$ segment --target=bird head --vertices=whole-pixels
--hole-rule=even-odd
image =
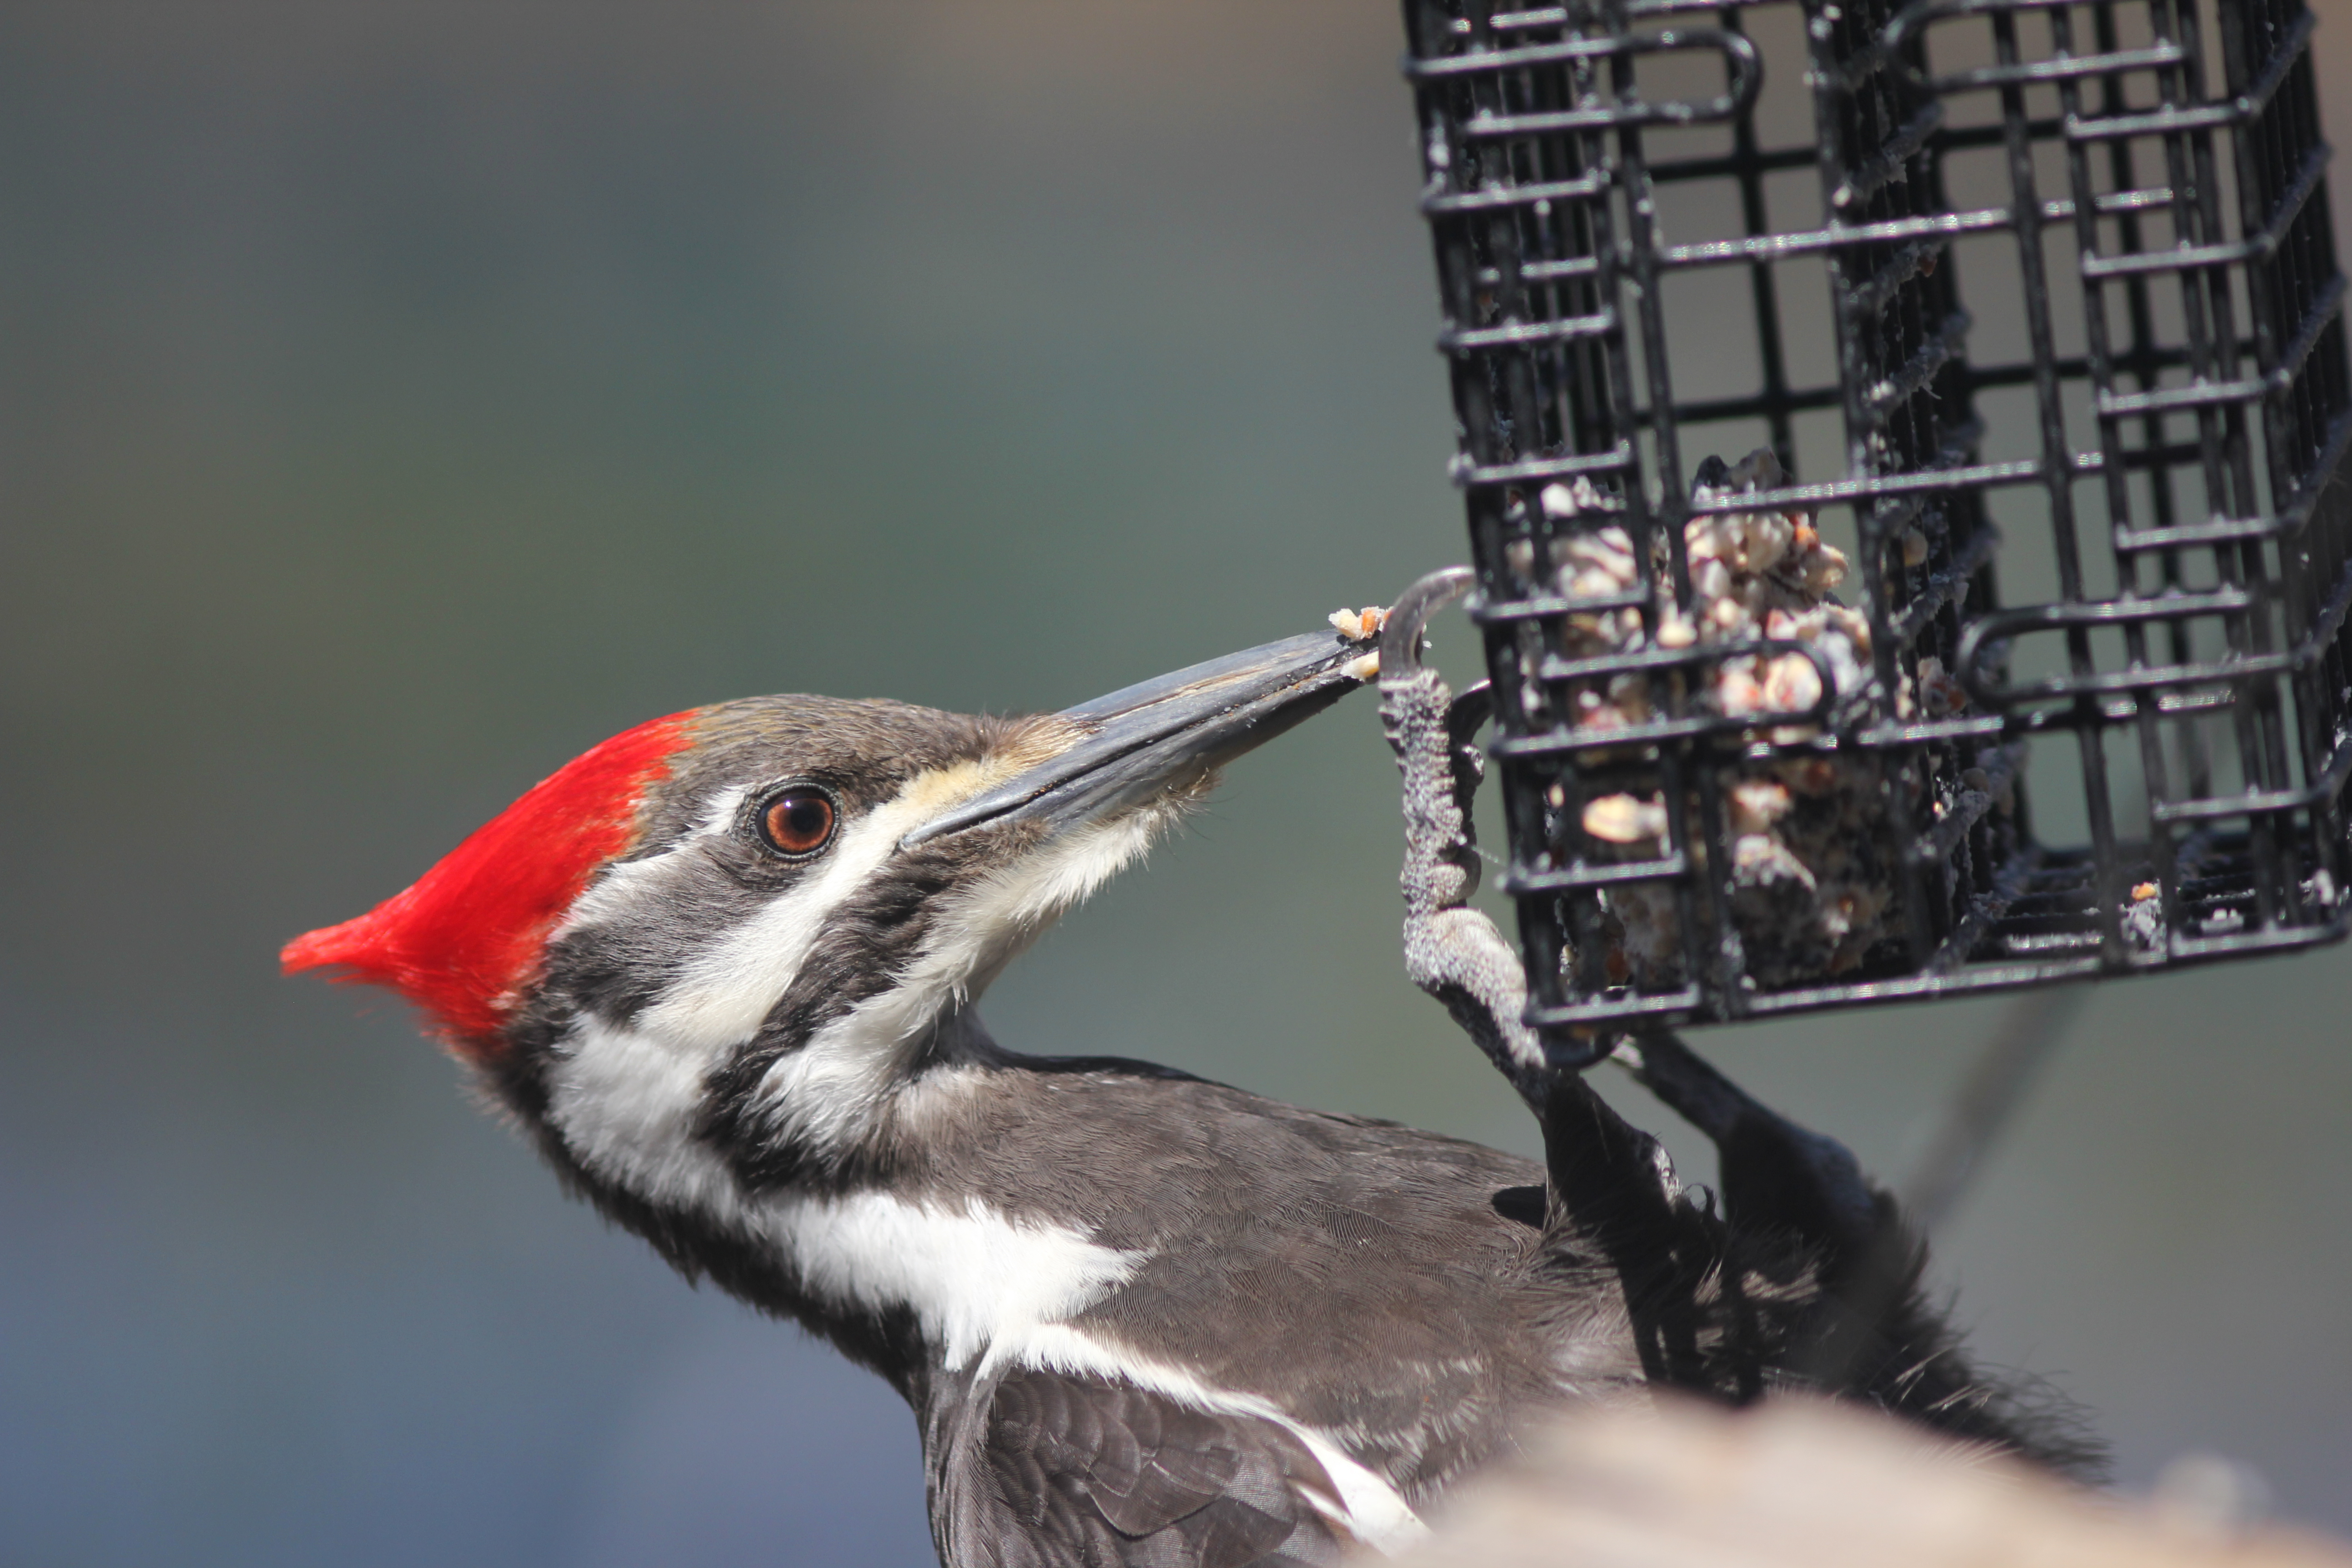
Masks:
[[[1223,763],[1329,704],[1372,673],[1364,645],[1320,632],[1197,665],[1055,714],[1007,718],[964,716],[890,701],[783,695],[727,702],[649,721],[595,746],[535,786],[404,891],[359,918],[297,938],[281,953],[288,972],[323,966],[406,996],[560,1163],[595,1191],[709,1212],[775,1185],[837,1174],[887,1147],[929,1077],[991,1051],[970,1005],[1011,959],[1199,802]]]

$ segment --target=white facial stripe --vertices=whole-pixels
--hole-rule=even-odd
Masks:
[[[716,791],[689,831],[693,837],[725,833],[732,829],[736,816],[744,800],[751,793],[751,785],[732,785]]]
[[[788,987],[835,911],[880,868],[906,832],[997,782],[1009,765],[969,763],[918,775],[896,796],[847,826],[808,875],[709,944],[640,1017],[640,1026],[690,1049],[748,1041]]]
[[[925,949],[909,978],[952,987],[961,1000],[982,992],[999,972],[1066,912],[1084,901],[1119,871],[1143,856],[1161,831],[1179,817],[1181,808],[1161,804],[1070,831],[1008,868],[992,873],[958,900],[948,918],[939,924],[943,935]]]
[[[933,924],[934,933],[893,986],[820,1029],[803,1047],[778,1058],[761,1085],[761,1099],[779,1135],[819,1147],[837,1147],[866,1131],[908,1072],[929,1026],[948,1011],[964,1005],[1055,920],[1143,853],[1173,812],[1152,807],[1116,820],[1075,830],[975,885]]]
[[[657,902],[665,896],[674,860],[695,850],[699,840],[732,830],[735,816],[751,787],[744,785],[718,790],[690,830],[662,853],[609,865],[573,904],[550,939],[554,942],[576,931],[630,921],[642,915],[640,902]]]
[[[1263,1396],[1212,1387],[1183,1368],[1142,1356],[1063,1323],[1041,1323],[1024,1337],[1004,1336],[997,1341],[989,1357],[992,1366],[1015,1365],[1071,1375],[1088,1375],[1135,1384],[1190,1407],[1215,1414],[1252,1416],[1277,1425],[1297,1437],[1325,1468],[1336,1496],[1303,1488],[1307,1501],[1359,1541],[1387,1554],[1401,1551],[1426,1538],[1427,1527],[1391,1483],[1346,1453],[1329,1436],[1293,1418]]]
[[[719,1205],[718,1162],[691,1139],[704,1083],[731,1050],[751,1038],[796,976],[831,918],[886,862],[903,834],[1021,765],[1007,759],[926,773],[849,826],[811,874],[723,934],[624,1030],[586,1019],[569,1040],[569,1056],[552,1071],[553,1118],[583,1162],[648,1196]],[[974,995],[1057,917],[1139,856],[1181,808],[1168,805],[1069,832],[964,891],[898,981],[778,1060],[761,1090],[778,1137],[835,1149],[869,1131],[934,1023]],[[639,900],[664,896],[674,857],[693,852],[703,835],[730,830],[744,791],[737,788],[709,805],[694,834],[664,854],[614,866],[573,908],[566,931],[628,919]]]
[[[642,1026],[687,1047],[737,1043],[749,1039],[789,985],[833,910],[854,893],[890,854],[913,819],[911,815],[886,805],[847,828],[812,874],[761,907],[747,920],[707,945],[641,1017]]]
[[[567,1050],[551,1066],[549,1119],[572,1152],[593,1173],[653,1202],[695,1213],[726,1228],[741,1229],[745,1214],[731,1173],[715,1152],[693,1135],[707,1072],[718,1064],[718,1053],[683,1053],[665,1039],[590,1016],[582,1019],[566,1038]]]
[[[799,1270],[811,1294],[834,1305],[871,1310],[910,1310],[950,1368],[961,1369],[997,1342],[1025,1340],[1042,1325],[1062,1322],[1099,1300],[1134,1270],[1136,1255],[1097,1245],[1075,1228],[1010,1217],[976,1200],[915,1205],[878,1192],[836,1199],[779,1199],[768,1207],[763,1226]]]

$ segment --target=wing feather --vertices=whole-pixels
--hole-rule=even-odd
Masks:
[[[1198,1411],[1129,1384],[1022,1369],[997,1384],[969,1463],[982,1472],[963,1494],[992,1502],[968,1528],[983,1538],[951,1543],[951,1562],[1017,1568],[1246,1568],[1337,1562],[1343,1539],[1312,1500],[1336,1495],[1325,1468],[1297,1436],[1271,1420]]]

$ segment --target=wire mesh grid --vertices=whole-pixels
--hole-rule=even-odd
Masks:
[[[1508,873],[1534,986],[1529,1015],[1557,1053],[1580,1057],[1636,1021],[1723,1019],[2146,969],[2331,941],[2347,931],[2347,546],[2352,502],[2339,479],[2352,413],[2306,12],[2294,0],[1769,0],[1752,5],[1625,0],[1510,10],[1487,0],[1406,0],[1405,13],[1459,441],[1512,856]]]

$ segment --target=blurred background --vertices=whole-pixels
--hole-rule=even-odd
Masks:
[[[913,1423],[878,1382],[665,1269],[560,1193],[389,1000],[275,973],[281,942],[387,897],[535,778],[644,716],[738,695],[793,689],[1000,710],[1056,707],[1188,661],[1305,628],[1464,553],[1394,7],[1381,0],[913,0],[887,11],[787,0],[23,1],[0,15],[0,1563],[668,1565],[928,1562]],[[2095,1413],[2130,1488],[2200,1449],[2256,1467],[2286,1514],[2352,1531],[2352,1058],[2344,1037],[2352,950],[2101,989],[1944,1237],[1935,1268],[1987,1358],[2042,1373]],[[1363,699],[1240,765],[1217,807],[1015,968],[985,1010],[1010,1046],[1155,1057],[1268,1093],[1531,1149],[1531,1129],[1396,960],[1394,772]],[[1990,1001],[1710,1031],[1700,1043],[1768,1097],[1899,1173],[2003,1004]],[[2352,68],[2352,3],[2329,0],[2319,42],[2323,82]],[[1441,658],[1472,650],[1459,620],[1440,626]]]

